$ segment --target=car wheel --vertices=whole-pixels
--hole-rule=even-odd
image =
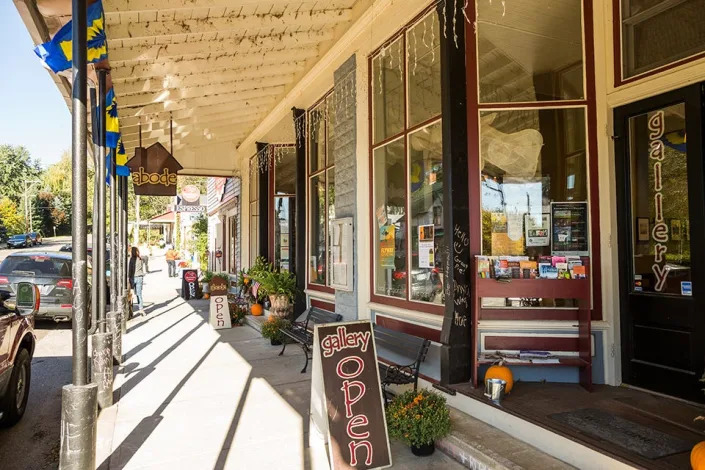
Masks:
[[[21,349],[16,358],[6,395],[0,403],[0,408],[3,413],[2,418],[0,418],[0,426],[7,427],[14,425],[21,419],[26,409],[29,394],[31,374],[31,363],[29,353],[26,349]]]

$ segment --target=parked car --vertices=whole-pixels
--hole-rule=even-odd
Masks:
[[[33,245],[41,245],[43,242],[42,238],[41,233],[37,232],[31,232],[28,234]]]
[[[73,292],[72,263],[70,254],[54,252],[11,253],[0,265],[0,293],[7,293],[14,295],[18,282],[31,282],[37,286],[41,297],[41,301],[36,314],[36,319],[50,319],[57,322],[64,321],[71,321],[72,317]]]
[[[32,283],[19,283],[16,287],[18,295],[13,295],[9,292],[0,292],[0,360],[0,416],[0,426],[7,427],[16,424],[22,417],[27,407],[31,378],[31,364],[36,342],[36,337],[34,333],[34,315],[37,309],[39,298],[38,290]]]
[[[29,234],[17,234],[12,236],[8,238],[7,243],[7,248],[21,248],[28,247],[32,245],[32,241]]]

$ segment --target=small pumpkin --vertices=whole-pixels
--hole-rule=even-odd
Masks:
[[[263,315],[263,309],[262,305],[258,303],[254,303],[251,307],[251,314],[254,316],[259,316]]]
[[[510,393],[513,387],[514,382],[512,373],[510,369],[506,366],[505,366],[503,360],[498,363],[489,367],[485,374],[484,380],[491,379],[500,379],[506,381],[505,393]]]
[[[204,299],[208,299],[210,298],[210,294],[208,293],[204,293],[203,296]]]
[[[694,446],[691,452],[690,460],[691,466],[693,470],[705,470],[705,441],[702,441]]]

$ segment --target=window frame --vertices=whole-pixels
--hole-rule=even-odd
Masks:
[[[417,131],[441,122],[443,117],[443,108],[440,113],[409,128],[409,86],[408,82],[409,56],[407,52],[408,33],[429,15],[436,13],[436,2],[425,8],[416,16],[388,38],[368,56],[368,111],[369,115],[368,124],[369,153],[368,157],[370,178],[369,193],[371,247],[370,254],[370,298],[372,302],[407,309],[412,309],[422,312],[437,315],[444,315],[445,305],[411,299],[412,246],[410,242],[411,238],[410,210],[409,159],[409,138]],[[405,214],[403,218],[405,225],[407,243],[405,248],[406,254],[406,294],[404,298],[385,295],[376,293],[376,281],[377,273],[375,239],[378,235],[376,226],[374,184],[375,180],[374,167],[374,151],[403,138],[404,155]],[[374,95],[377,89],[374,71],[374,61],[384,49],[401,39],[401,46],[404,57],[402,79],[404,95],[404,123],[402,131],[374,143]],[[438,60],[442,60],[443,55],[439,54]],[[438,37],[442,41],[442,36]]]
[[[296,208],[296,199],[297,195],[288,193],[277,194],[275,186],[276,178],[276,168],[277,164],[276,157],[276,149],[283,149],[288,148],[294,150],[294,160],[296,157],[296,143],[277,143],[268,145],[265,151],[266,152],[268,161],[271,161],[271,166],[269,167],[268,182],[269,212],[268,217],[268,241],[270,257],[269,262],[276,265],[276,249],[275,228],[276,218],[275,220],[276,211],[275,200],[278,198],[287,198],[293,200],[293,207]],[[290,259],[292,254],[295,253],[295,246],[292,242],[291,231],[289,235]],[[300,260],[296,260],[297,265],[292,269],[291,262],[288,272],[295,274]],[[294,241],[296,238],[296,231],[298,227],[294,226]]]
[[[330,171],[335,171],[335,161],[330,165],[329,160],[329,153],[333,151],[329,145],[328,114],[323,120],[324,126],[323,130],[324,148],[325,157],[323,166],[312,172],[311,167],[311,120],[310,116],[321,106],[330,106],[329,101],[333,96],[334,88],[332,88],[306,110],[306,237],[306,257],[305,261],[306,271],[306,283],[307,289],[332,294],[336,291],[331,285],[330,271],[329,266],[330,246],[329,231],[331,219],[329,217],[329,184],[328,175]],[[309,263],[311,255],[311,243],[312,231],[310,230],[312,222],[312,211],[310,210],[313,197],[311,186],[313,178],[322,176],[325,180],[325,221],[324,225],[325,239],[324,258],[326,277],[325,284],[311,282]]]
[[[623,49],[625,42],[623,25],[634,17],[624,18],[622,15],[625,0],[612,0],[613,39],[614,73],[614,88],[631,83],[636,82],[645,78],[662,73],[700,59],[705,58],[705,51],[697,52],[690,55],[661,65],[656,67],[636,74],[629,77],[625,77],[624,66],[626,59]],[[659,5],[650,8],[636,15],[644,15],[653,9],[661,10],[656,13],[666,11],[684,2],[686,0],[664,0],[667,5],[666,7]],[[655,16],[655,14],[648,17]]]
[[[259,213],[259,168],[257,164],[258,155],[253,155],[249,160],[250,176],[248,190],[248,210],[249,226],[248,241],[249,261],[251,266],[255,263],[256,259],[259,255],[259,217],[262,217]],[[257,215],[254,215],[252,209],[254,206],[257,210]],[[253,191],[253,182],[257,182],[257,186]],[[253,230],[255,230],[255,236],[253,237]]]
[[[547,101],[524,103],[505,102],[501,103],[480,103],[479,98],[479,83],[478,66],[479,52],[477,38],[474,33],[472,25],[476,20],[476,11],[472,9],[468,11],[470,25],[466,25],[466,62],[468,69],[467,75],[468,149],[470,216],[470,240],[471,256],[482,254],[481,192],[482,186],[480,114],[484,111],[501,111],[535,109],[585,108],[585,133],[586,184],[590,232],[589,243],[590,255],[589,255],[592,302],[591,309],[591,320],[596,321],[602,320],[601,246],[600,227],[597,122],[595,79],[594,33],[592,0],[582,0],[583,54],[585,98],[581,100]],[[527,308],[522,314],[522,319],[540,319],[540,313]]]

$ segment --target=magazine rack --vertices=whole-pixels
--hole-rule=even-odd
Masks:
[[[475,257],[473,274],[476,276],[471,286],[473,306],[471,318],[475,340],[472,359],[473,375],[473,386],[478,387],[478,370],[480,365],[496,362],[496,359],[486,359],[478,356],[479,332],[478,324],[484,313],[495,309],[482,307],[482,297],[505,298],[529,298],[574,299],[578,302],[577,319],[573,313],[577,310],[555,309],[559,312],[572,312],[572,318],[564,319],[576,319],[578,327],[577,355],[553,356],[558,358],[558,363],[515,362],[511,365],[524,366],[565,367],[579,367],[580,384],[590,392],[592,388],[592,354],[590,296],[590,279],[501,279],[481,278],[477,276],[478,268],[478,261]],[[516,319],[522,318],[521,312],[528,309],[507,307],[500,310],[506,314],[516,313]],[[529,346],[521,349],[536,349]]]

